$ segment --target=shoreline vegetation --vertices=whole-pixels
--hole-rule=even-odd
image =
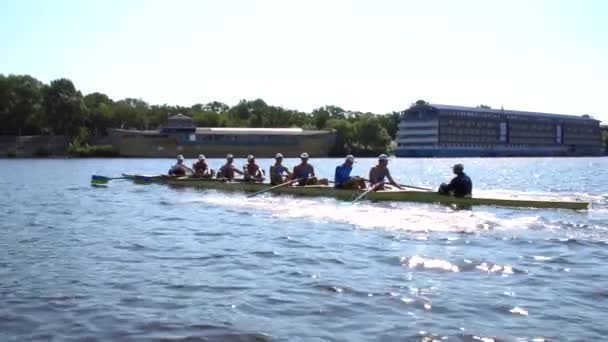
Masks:
[[[57,156],[90,157],[118,157],[118,152],[114,147],[103,142],[109,128],[119,128],[145,130],[156,129],[166,122],[168,116],[179,113],[192,117],[197,127],[249,127],[256,128],[299,127],[306,130],[333,130],[336,134],[335,143],[330,152],[330,156],[343,156],[349,154],[365,157],[394,151],[394,142],[398,127],[400,112],[381,114],[367,112],[349,111],[334,105],[323,106],[307,112],[270,105],[261,99],[243,100],[233,106],[217,101],[195,104],[189,107],[174,105],[152,105],[141,99],[128,98],[117,101],[100,92],[83,95],[69,79],[61,78],[46,84],[29,75],[0,75],[0,157],[19,157],[23,156],[44,157]]]

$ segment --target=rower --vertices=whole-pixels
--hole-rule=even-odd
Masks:
[[[311,164],[308,163],[309,155],[305,152],[300,155],[301,163],[294,167],[291,179],[297,179],[300,186],[309,185],[328,185],[329,183],[327,179],[317,179],[315,175],[314,168]]]
[[[350,189],[363,189],[366,187],[364,179],[358,176],[351,177],[350,175],[355,159],[353,155],[348,155],[345,160],[343,164],[337,166],[335,170],[334,185],[335,188]]]
[[[172,166],[168,172],[169,176],[180,177],[186,176],[187,173],[192,174],[195,172],[184,164],[183,165],[184,159],[183,155],[178,155],[176,164]]]
[[[404,189],[397,183],[393,179],[387,166],[389,161],[389,157],[385,154],[381,154],[378,158],[378,164],[370,169],[369,177],[370,187],[376,187],[375,190],[384,190],[384,182],[385,178],[388,179],[388,183],[402,190]]]
[[[249,181],[262,182],[264,179],[264,174],[262,169],[256,164],[254,155],[250,155],[247,157],[248,163],[243,167],[244,173],[244,180]]]
[[[193,164],[194,175],[195,177],[206,178],[212,178],[214,174],[214,170],[209,168],[204,155],[202,155],[202,154],[198,156],[198,161]]]
[[[470,178],[464,173],[464,168],[462,164],[457,164],[453,166],[453,173],[457,175],[451,180],[449,184],[442,183],[439,188],[438,191],[439,194],[457,197],[471,197],[472,193],[472,182]]]
[[[284,174],[286,174],[288,179],[291,174],[288,169],[288,168],[282,165],[283,156],[280,152],[275,155],[275,164],[271,166],[269,170],[270,177],[270,181],[271,185],[278,185],[283,183],[287,180],[284,178]]]
[[[242,175],[243,175],[243,172],[234,167],[233,162],[234,158],[232,154],[228,154],[226,157],[226,163],[218,170],[217,174],[217,178],[220,179],[233,180],[235,176],[235,173]]]

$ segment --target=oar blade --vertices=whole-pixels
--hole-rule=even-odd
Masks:
[[[94,185],[104,185],[108,183],[111,178],[103,176],[97,175],[92,175],[91,180],[91,184]]]

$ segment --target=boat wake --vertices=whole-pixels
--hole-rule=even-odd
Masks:
[[[354,205],[349,202],[339,201],[327,198],[319,198],[311,199],[296,197],[286,197],[262,196],[254,198],[248,198],[238,195],[226,195],[218,193],[209,193],[202,197],[198,197],[183,201],[201,203],[249,212],[254,210],[262,214],[268,214],[275,219],[286,220],[308,220],[314,223],[334,223],[351,225],[361,229],[381,229],[416,232],[429,232],[434,231],[472,233],[487,230],[510,230],[534,228],[543,226],[543,222],[537,215],[533,215],[528,211],[522,211],[517,217],[511,210],[495,209],[487,211],[455,210],[446,206],[432,204],[386,203],[368,203],[362,202]]]

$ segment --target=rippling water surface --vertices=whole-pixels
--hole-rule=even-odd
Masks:
[[[462,159],[475,184],[474,192],[527,193],[586,198],[593,203],[590,211],[546,210],[481,207],[459,211],[440,205],[408,203],[348,203],[331,199],[265,195],[247,199],[243,194],[167,187],[162,185],[136,185],[124,180],[112,180],[106,189],[89,186],[90,175],[118,176],[122,173],[163,173],[173,161],[168,159],[0,160],[0,340],[227,340],[424,340],[486,341],[603,340],[608,333],[608,158],[516,159]],[[390,162],[393,175],[405,184],[433,187],[450,178],[451,159],[397,159]],[[311,160],[319,173],[330,177],[339,159]],[[360,158],[354,171],[364,174],[374,161]],[[270,160],[259,160],[267,168]]]

